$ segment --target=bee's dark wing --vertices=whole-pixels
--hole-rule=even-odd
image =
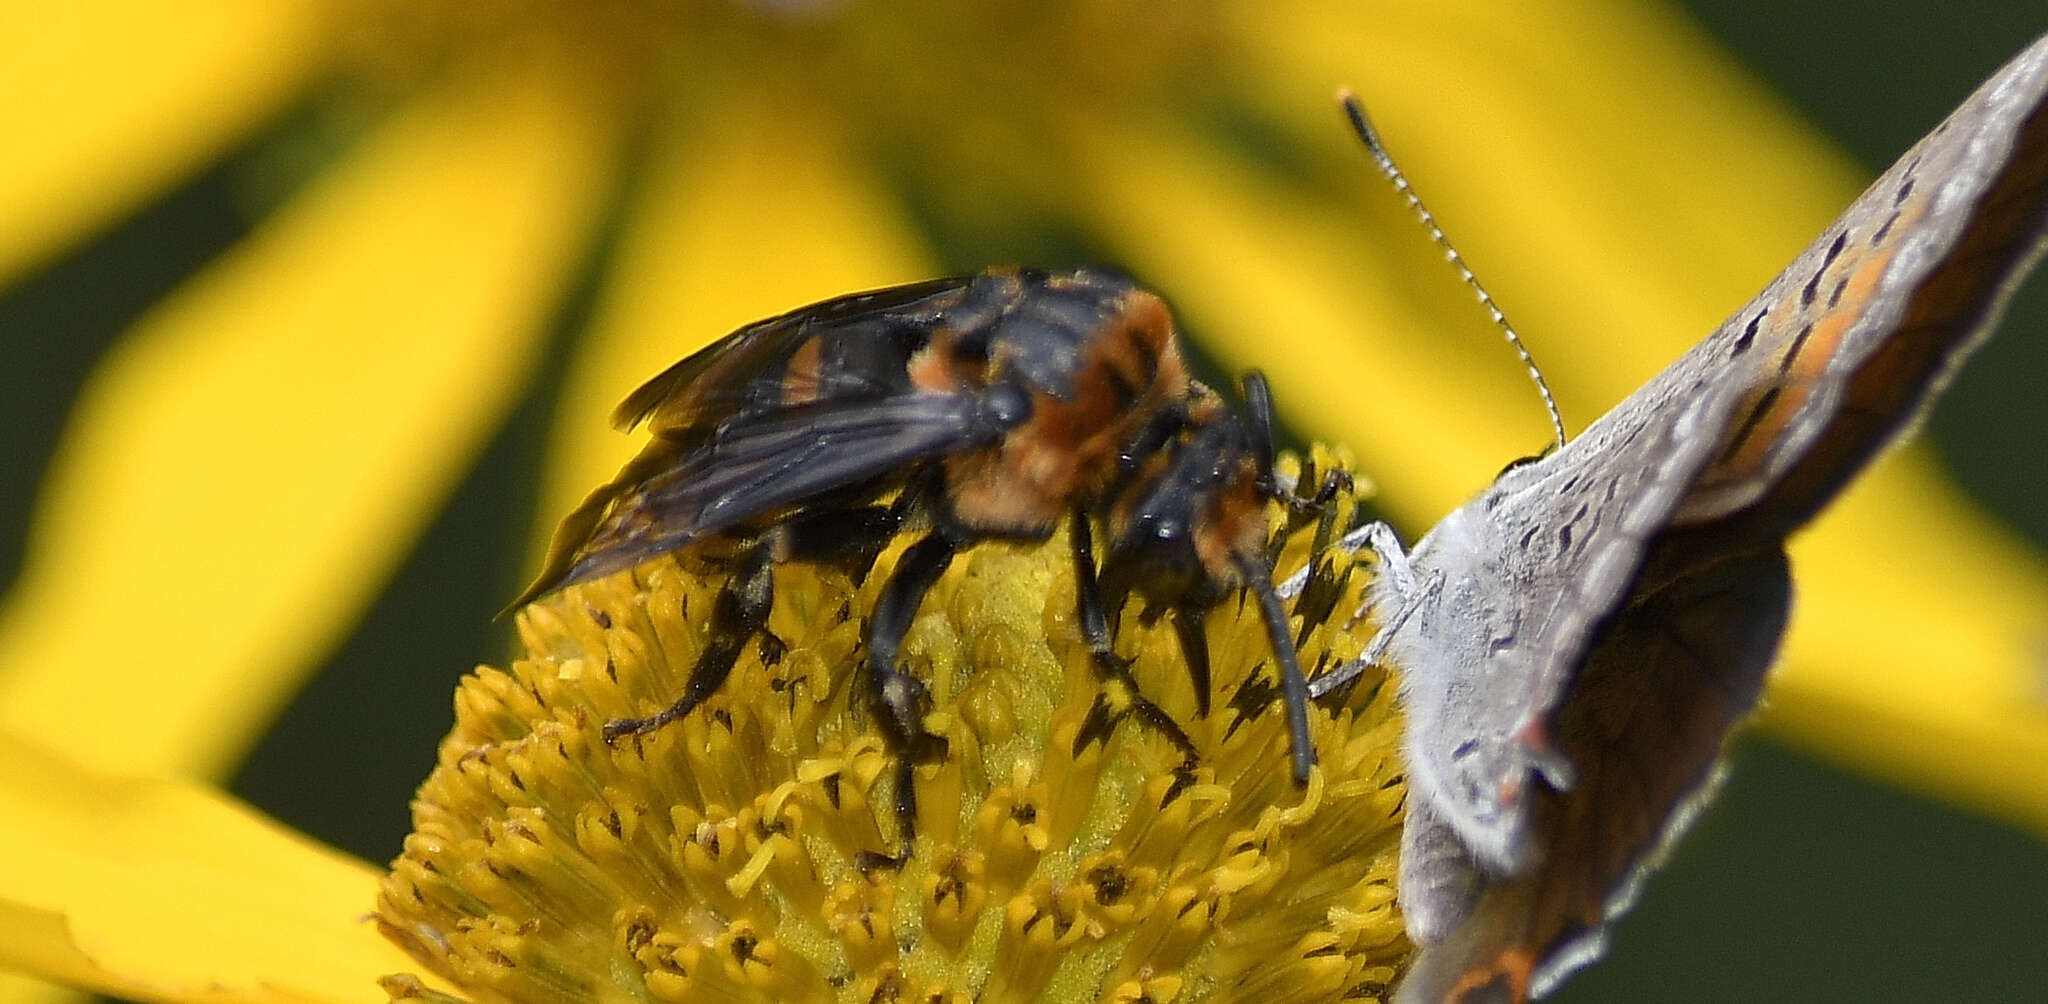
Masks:
[[[776,388],[797,351],[814,338],[831,339],[837,332],[882,325],[908,331],[937,324],[941,313],[958,298],[972,277],[947,277],[845,295],[747,325],[678,362],[640,386],[616,407],[609,420],[615,428],[626,432],[645,422],[659,436],[681,437],[691,430],[722,421],[756,400],[762,386]],[[856,379],[863,374],[853,370],[845,375]]]
[[[828,401],[783,411],[722,428],[710,442],[687,451],[659,437],[612,482],[594,491],[558,528],[542,573],[509,610],[564,586],[627,568],[758,516],[799,504],[822,493],[866,482],[922,461],[996,442],[1020,416],[990,408],[988,395],[916,393],[869,401]]]

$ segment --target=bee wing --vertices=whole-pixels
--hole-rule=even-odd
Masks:
[[[937,456],[955,453],[1000,439],[1010,423],[991,414],[984,395],[920,393],[869,401],[831,401],[792,409],[721,429],[708,443],[686,451],[659,437],[612,481],[593,492],[558,528],[542,573],[508,610],[565,586],[627,568],[734,525],[842,487],[858,484]]]
[[[947,277],[850,294],[747,325],[678,362],[637,388],[615,408],[609,420],[619,431],[629,431],[645,422],[659,435],[673,436],[727,419],[751,400],[763,378],[776,382],[791,357],[811,338],[830,336],[831,331],[892,317],[907,325],[932,324],[947,305],[956,299],[972,277]]]

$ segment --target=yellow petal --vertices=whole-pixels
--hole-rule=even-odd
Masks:
[[[1497,334],[1475,329],[1447,338],[1429,307],[1477,310],[1462,291],[1448,302],[1418,301],[1411,269],[1444,267],[1425,244],[1392,242],[1373,248],[1364,227],[1283,181],[1250,170],[1190,131],[1162,122],[1126,121],[1083,160],[1093,173],[1077,187],[1090,198],[1089,213],[1120,258],[1156,280],[1199,336],[1233,370],[1256,366],[1268,373],[1281,414],[1302,429],[1336,432],[1357,450],[1363,472],[1382,483],[1380,501],[1412,525],[1439,511],[1443,501],[1475,492],[1505,461],[1541,446],[1541,408]],[[1465,365],[1484,351],[1507,359],[1500,366]],[[1526,431],[1521,449],[1501,445],[1515,427]]]
[[[43,493],[23,579],[0,620],[0,722],[100,768],[168,773],[218,771],[235,761],[275,707],[360,611],[517,395],[537,354],[538,333],[591,217],[608,136],[591,114],[538,79],[487,79],[414,109],[372,138],[353,158],[138,324],[90,382]]]
[[[1465,478],[1383,485],[1389,506],[1421,525],[1466,499],[1509,459],[1536,451],[1546,437],[1526,378],[1439,255],[1379,179],[1327,96],[1339,82],[1356,87],[1406,172],[1527,340],[1557,392],[1569,427],[1580,429],[1703,336],[1782,268],[1861,188],[1862,178],[1672,12],[1656,5],[1595,0],[1548,5],[1540,18],[1521,9],[1405,4],[1356,6],[1299,0],[1278,5],[1243,33],[1258,61],[1245,78],[1258,88],[1262,110],[1282,119],[1322,160],[1339,191],[1365,190],[1373,216],[1338,214],[1330,229],[1370,247],[1342,265],[1370,267],[1396,291],[1391,301],[1325,335],[1333,339],[1424,340],[1415,350],[1466,374],[1448,385],[1468,387],[1435,410],[1463,409],[1471,398],[1501,398],[1516,419],[1489,425],[1483,438],[1447,437],[1433,448],[1455,450]],[[1381,362],[1373,372],[1414,424],[1427,422],[1433,397],[1407,394],[1410,371]],[[1296,392],[1303,414],[1343,413],[1347,396],[1326,385]],[[1393,425],[1356,426],[1383,440]],[[1464,384],[1474,370],[1487,376],[1484,385]]]
[[[94,998],[84,992],[18,973],[0,972],[0,1000],[10,1004],[87,1004]]]
[[[320,4],[235,0],[189,3],[172,0],[82,0],[76,3],[9,5],[6,30],[0,36],[0,155],[0,221],[0,281],[177,177],[293,96],[324,54],[317,39],[324,12]]]
[[[2048,571],[2037,552],[1974,507],[1920,450],[1904,450],[1886,458],[1791,548],[1797,592],[1793,628],[1769,695],[1763,723],[1779,734],[1819,755],[2048,831]]]
[[[1663,5],[1607,0],[1559,0],[1534,9],[1505,6],[1396,3],[1367,9],[1315,0],[1291,0],[1243,31],[1258,72],[1246,75],[1266,109],[1359,186],[1382,187],[1326,95],[1340,82],[1359,91],[1397,156],[1463,247],[1478,241],[1500,248],[1504,268],[1528,277],[1529,294],[1582,315],[1595,290],[1559,288],[1553,271],[1639,266],[1663,277],[1686,265],[1707,267],[1706,288],[1686,287],[1680,301],[1696,300],[1709,325],[1743,299],[1784,264],[1779,248],[1755,248],[1761,226],[1799,247],[1832,215],[1827,200],[1845,200],[1861,187],[1850,166],[1780,106],[1690,22]],[[1656,344],[1644,347],[1608,345],[1597,359],[1621,350],[1648,376],[1667,360]],[[1668,302],[1624,287],[1621,295],[1648,302],[1629,309],[1670,309]],[[1651,260],[1633,261],[1628,252],[1658,252]],[[1644,332],[1686,344],[1694,337]]]
[[[96,773],[15,735],[0,732],[0,848],[0,966],[124,997],[200,1001],[360,1001],[375,995],[375,978],[411,966],[363,917],[373,904],[380,871],[309,840],[206,788],[173,781],[114,778]]]
[[[1860,185],[1783,114],[1729,76],[1684,26],[1621,4],[1579,3],[1579,15],[1633,30],[1585,34],[1573,19],[1504,25],[1475,16],[1461,27],[1445,9],[1373,8],[1370,31],[1330,4],[1279,5],[1258,27],[1280,40],[1255,78],[1276,94],[1284,82],[1308,105],[1346,78],[1368,96],[1383,132],[1542,359],[1576,427],[1603,411],[1758,289],[1852,197]],[[1312,434],[1350,441],[1392,513],[1420,528],[1481,487],[1504,462],[1541,446],[1540,412],[1506,348],[1479,341],[1477,308],[1442,298],[1457,281],[1408,224],[1389,214],[1334,207],[1233,161],[1166,125],[1124,127],[1096,160],[1094,205],[1131,261],[1161,279],[1229,364],[1267,367],[1286,413]],[[2048,579],[2037,557],[1960,502],[1915,450],[1889,456],[1796,546],[1801,599],[1766,721],[1819,753],[2037,825],[2048,822],[2048,704],[2040,700]],[[1321,103],[1331,143],[1346,141],[1334,110]],[[1334,52],[1332,40],[1366,38],[1371,46]],[[1373,185],[1363,155],[1355,152],[1360,185]],[[1727,153],[1732,136],[1748,137],[1738,158]]]
[[[568,512],[590,489],[609,479],[645,437],[616,435],[605,422],[613,406],[646,378],[741,325],[841,293],[929,277],[932,266],[901,208],[883,191],[878,177],[861,172],[831,128],[799,110],[762,103],[733,106],[724,119],[703,131],[669,137],[655,159],[595,319],[560,398],[560,434],[551,455],[542,510],[550,520]]]

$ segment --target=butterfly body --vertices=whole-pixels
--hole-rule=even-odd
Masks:
[[[1385,564],[1370,601],[1385,628],[1370,650],[1402,671],[1410,787],[1399,894],[1421,954],[1401,987],[1401,1001],[1514,1000],[1540,993],[1599,953],[1602,929],[1711,790],[1725,736],[1755,704],[1788,618],[1792,582],[1783,543],[1915,419],[1992,327],[2015,286],[2042,256],[2048,221],[2048,38],[2023,52],[1881,178],[1750,304],[1559,451],[1508,469],[1478,497],[1448,516],[1404,557],[1386,532],[1375,538]]]

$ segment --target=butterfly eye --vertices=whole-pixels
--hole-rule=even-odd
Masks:
[[[1511,472],[1539,461],[1548,455],[1548,451],[1539,454],[1524,456],[1511,461],[1502,467],[1494,479],[1496,482]]]
[[[1553,442],[1545,445],[1543,449],[1536,454],[1524,456],[1511,461],[1505,465],[1497,473],[1494,480],[1497,482],[1511,472],[1547,458],[1557,451],[1559,447],[1557,443]]]

